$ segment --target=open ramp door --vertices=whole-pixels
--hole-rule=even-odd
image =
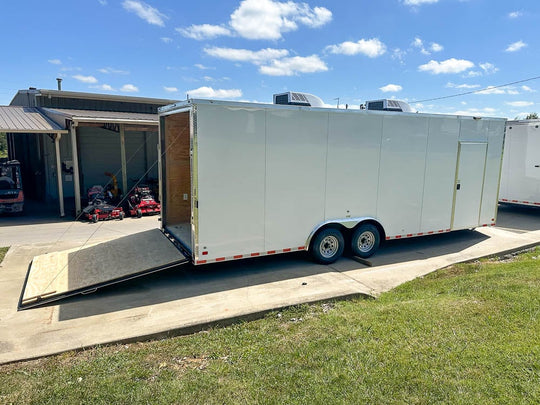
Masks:
[[[190,262],[180,251],[158,228],[86,247],[51,253],[35,257],[32,262],[28,272],[19,303],[19,310],[33,307],[74,295],[93,292],[99,288]]]

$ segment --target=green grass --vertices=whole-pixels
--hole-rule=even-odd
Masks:
[[[401,286],[375,300],[365,299],[301,306],[270,314],[262,319],[209,330],[193,335],[137,344],[108,346],[24,363],[0,366],[0,403],[86,403],[99,404],[122,403],[234,404],[239,403],[284,404],[410,404],[531,404],[540,402],[540,249],[504,261],[488,260],[451,267]]]
[[[2,262],[6,254],[9,249],[9,247],[0,247],[0,263]]]

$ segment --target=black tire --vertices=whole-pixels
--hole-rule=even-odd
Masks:
[[[351,241],[351,246],[352,254],[359,257],[363,258],[367,258],[371,256],[376,252],[379,247],[380,243],[380,233],[377,227],[371,224],[362,224],[355,230],[352,236]]]
[[[93,214],[91,218],[91,222],[93,223],[97,223],[98,221],[98,216],[97,214]]]
[[[141,209],[137,209],[136,213],[136,217],[139,218],[143,217],[142,216],[142,211]]]
[[[315,262],[322,264],[330,264],[335,262],[343,253],[345,245],[344,238],[342,234],[339,230],[331,228],[327,228],[318,232],[312,240],[310,252]]]

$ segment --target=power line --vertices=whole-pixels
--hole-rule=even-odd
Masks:
[[[427,99],[415,101],[413,102],[418,103],[439,100],[462,96],[481,92],[512,85],[526,82],[534,80],[540,79],[540,76],[530,78],[526,79],[512,82],[500,85],[494,86],[489,86],[485,88],[451,95]]]

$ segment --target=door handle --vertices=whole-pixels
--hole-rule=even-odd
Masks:
[[[456,190],[460,190],[460,183],[458,183],[456,187]]]

